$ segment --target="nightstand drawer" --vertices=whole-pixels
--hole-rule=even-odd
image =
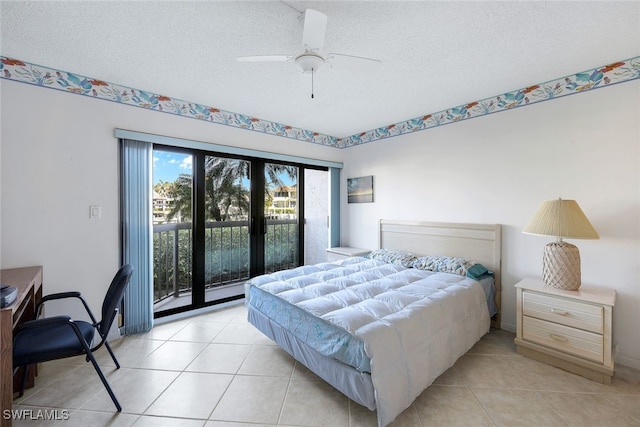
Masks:
[[[599,363],[603,363],[604,358],[603,341],[603,336],[582,330],[565,326],[550,322],[525,316],[523,316],[523,326],[522,331],[524,339],[529,341],[534,342]]]
[[[341,260],[346,258],[348,257],[344,255],[331,252],[327,252],[326,258],[327,262],[331,262]]]
[[[525,291],[523,294],[523,301],[522,303],[523,315],[545,320],[552,322],[593,332],[599,334],[603,334],[604,322],[603,307],[599,305],[594,305],[540,294],[535,292]]]

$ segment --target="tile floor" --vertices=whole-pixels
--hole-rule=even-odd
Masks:
[[[105,349],[97,351],[98,359],[123,407],[122,414],[117,412],[92,367],[80,358],[41,364],[36,386],[14,402],[14,410],[31,410],[30,414],[48,413],[66,419],[57,421],[33,420],[14,421],[13,426],[59,425],[64,426],[167,426],[256,427],[274,426],[343,427],[376,426],[376,414],[352,402],[323,382],[247,323],[245,307],[240,305],[159,325],[144,335],[116,340],[113,346],[123,368],[116,370]],[[392,427],[409,426],[640,426],[640,372],[620,367],[611,386],[605,386],[515,354],[512,333],[497,330],[487,335],[430,387],[392,423]]]

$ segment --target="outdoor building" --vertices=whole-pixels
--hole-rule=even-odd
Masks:
[[[295,216],[297,203],[297,185],[291,186],[278,186],[271,192],[272,196],[272,203],[267,209],[269,215],[280,218],[288,218],[291,216]]]
[[[172,204],[172,200],[166,196],[162,195],[155,191],[153,193],[153,223],[158,224],[167,223],[167,217],[171,209]]]

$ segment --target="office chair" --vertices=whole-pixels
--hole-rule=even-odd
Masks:
[[[14,336],[13,351],[13,361],[14,375],[21,366],[23,370],[19,396],[23,395],[29,365],[84,354],[87,360],[91,362],[117,409],[120,413],[121,406],[92,354],[104,344],[119,370],[120,366],[107,340],[107,335],[115,318],[124,295],[125,289],[133,272],[133,266],[126,264],[120,268],[112,280],[103,302],[101,311],[102,320],[98,323],[86,302],[79,292],[72,291],[53,294],[44,296],[36,308],[36,315],[39,316],[43,304],[48,301],[69,298],[78,298],[84,306],[90,318],[92,323],[79,320],[72,320],[69,316],[63,315],[29,321],[20,325]],[[93,346],[96,331],[100,338],[100,342]]]

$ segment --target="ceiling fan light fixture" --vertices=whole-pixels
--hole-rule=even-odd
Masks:
[[[304,74],[310,74],[312,70],[317,71],[325,62],[324,58],[318,54],[308,51],[300,55],[295,58],[295,62],[297,66],[302,72]]]
[[[314,98],[314,76],[319,69],[326,63],[331,67],[335,66],[335,61],[347,65],[351,68],[355,68],[359,64],[369,68],[380,63],[380,61],[376,59],[336,53],[329,53],[324,56],[320,53],[323,49],[325,38],[327,22],[327,17],[324,13],[311,9],[305,9],[304,16],[304,24],[302,42],[304,52],[296,56],[292,55],[266,55],[238,57],[237,60],[241,62],[295,62],[297,67],[305,78],[310,76],[311,80],[311,98]],[[286,3],[288,6],[296,8]]]

